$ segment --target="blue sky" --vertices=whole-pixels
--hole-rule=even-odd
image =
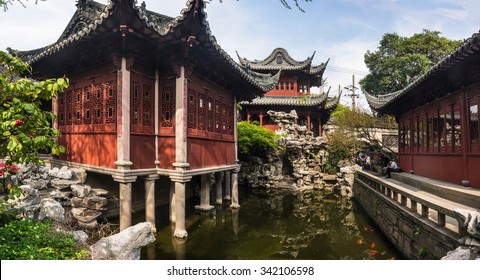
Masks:
[[[315,52],[314,65],[330,60],[324,76],[327,80],[327,88],[331,85],[331,93],[336,95],[339,84],[342,88],[352,83],[352,73],[357,83],[368,71],[363,61],[363,56],[367,50],[375,50],[383,34],[395,32],[403,36],[409,36],[421,32],[424,28],[441,32],[443,36],[452,39],[465,39],[480,30],[480,1],[472,0],[316,0],[310,2],[299,2],[306,13],[297,10],[292,0],[286,0],[292,4],[292,9],[287,9],[277,0],[223,0],[223,4],[217,0],[213,0],[207,6],[208,19],[210,27],[220,46],[237,61],[236,50],[243,57],[251,59],[265,59],[276,47],[282,47],[288,50],[291,56],[298,60],[304,60]],[[35,5],[33,0],[26,2],[27,9],[16,3],[6,12],[0,12],[0,49],[4,50],[8,47],[21,50],[28,50],[38,48],[54,42],[59,36],[76,9],[74,0],[48,0]],[[177,16],[185,6],[186,0],[145,0],[147,9],[171,16]],[[365,97],[361,96],[358,105],[367,108]],[[350,98],[343,96],[341,103],[350,105]],[[98,2],[107,3],[102,0]]]

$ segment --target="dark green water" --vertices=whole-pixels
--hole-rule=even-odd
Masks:
[[[173,227],[168,221],[168,207],[157,208],[157,240],[142,250],[142,259],[178,259],[233,260],[237,259],[250,260],[272,259],[351,260],[373,259],[380,260],[404,258],[378,229],[360,206],[335,194],[319,190],[296,192],[267,189],[259,189],[251,190],[241,187],[240,198],[241,209],[233,210],[226,206],[217,206],[215,211],[207,214],[193,211],[194,205],[199,203],[197,199],[187,201],[187,217],[186,224],[189,237],[185,240],[172,239]],[[143,216],[134,217],[134,220],[145,221]]]

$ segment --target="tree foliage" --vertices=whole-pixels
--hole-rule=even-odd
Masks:
[[[446,55],[450,53],[462,42],[458,40],[451,40],[440,36],[441,32],[424,29],[422,33],[417,33],[410,37],[402,37],[395,33],[388,33],[384,34],[376,51],[372,51],[368,50],[364,57],[365,64],[369,68],[370,73],[358,82],[364,91],[377,96],[393,92],[401,89],[407,86],[411,80],[425,73],[430,68],[437,63]]]
[[[254,156],[263,157],[265,154],[265,150],[268,149],[278,148],[278,141],[279,136],[273,132],[259,125],[254,124],[247,121],[243,121],[238,123],[238,152],[240,158],[251,155]]]
[[[358,110],[352,110],[347,106],[339,104],[336,109],[332,114],[331,121],[335,128],[328,136],[328,145],[327,150],[329,155],[327,161],[327,170],[334,173],[340,160],[349,160],[354,161],[356,156],[359,151],[367,147],[371,147],[381,154],[383,153],[383,148],[380,143],[376,140],[375,135],[378,129],[397,129],[397,124],[394,116],[388,116],[376,117],[364,111]]]
[[[7,158],[10,163],[20,163],[39,162],[38,155],[41,152],[50,152],[54,155],[58,155],[65,150],[56,142],[56,138],[61,135],[59,131],[51,127],[52,121],[55,117],[51,112],[41,110],[42,102],[49,101],[69,86],[69,82],[67,78],[49,79],[42,81],[34,81],[20,76],[31,71],[30,67],[20,59],[12,56],[0,50],[0,158]]]

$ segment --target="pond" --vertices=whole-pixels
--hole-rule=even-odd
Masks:
[[[168,207],[157,208],[157,229],[156,242],[142,249],[142,259],[234,260],[299,259],[322,260],[356,260],[371,259],[376,260],[405,259],[380,231],[362,208],[354,201],[343,198],[331,191],[317,190],[297,191],[272,189],[249,189],[241,186],[239,195],[241,208],[232,210],[226,205],[218,206],[210,213],[195,212],[194,206],[199,200],[194,198],[187,201],[186,225],[189,236],[186,240],[172,239],[173,227],[168,221]],[[144,221],[143,214],[132,218],[138,222]]]

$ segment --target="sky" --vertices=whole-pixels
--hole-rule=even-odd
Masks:
[[[480,30],[480,18],[478,14],[480,7],[480,1],[474,0],[314,0],[310,2],[298,0],[305,13],[296,8],[293,0],[287,0],[291,5],[291,9],[285,8],[279,0],[211,0],[206,9],[211,30],[220,46],[237,62],[237,51],[241,57],[263,60],[277,47],[285,48],[294,59],[304,60],[315,53],[313,63],[317,65],[329,60],[324,76],[327,80],[325,90],[330,89],[330,96],[337,95],[339,86],[343,90],[341,104],[351,105],[351,92],[343,88],[352,84],[354,75],[356,93],[360,95],[356,102],[359,108],[369,109],[358,83],[368,72],[363,59],[367,50],[373,51],[377,49],[380,40],[385,33],[396,33],[402,36],[411,36],[425,29],[440,31],[442,36],[452,39],[467,39]],[[16,1],[6,12],[0,11],[0,49],[4,50],[8,47],[19,50],[29,50],[43,47],[56,41],[74,14],[76,0],[55,0],[39,1],[36,6],[34,0],[27,0],[25,8]],[[176,17],[185,6],[187,0],[145,0],[147,9],[159,13]],[[106,3],[108,0],[100,0],[97,2]]]

